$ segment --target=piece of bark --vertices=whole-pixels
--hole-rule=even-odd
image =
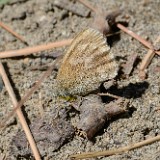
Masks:
[[[70,122],[65,118],[67,117],[65,109],[64,109],[61,114],[56,118],[54,120],[53,116],[54,118],[56,111],[54,114],[52,111],[48,112],[45,112],[44,116],[36,119],[30,126],[31,131],[34,137],[38,148],[42,157],[52,155],[52,152],[56,150],[60,147],[66,142],[72,139],[74,134],[74,129]],[[13,138],[12,142],[11,143],[10,152],[13,157],[16,158],[19,156],[24,157],[32,157],[32,154],[26,138],[24,132],[18,132]]]
[[[80,134],[85,134],[82,136],[86,136],[89,139],[91,139],[95,134],[97,132],[104,126],[107,116],[106,112],[105,111],[104,106],[102,102],[100,97],[96,95],[90,95],[86,97],[85,96],[83,103],[82,101],[82,105],[80,107],[80,120],[77,126],[77,129]]]
[[[126,110],[127,112],[127,109],[129,101],[128,99],[120,98],[118,100],[111,102],[110,103],[105,105],[105,110],[107,113],[107,115],[109,119],[119,114],[121,114],[125,112]]]
[[[107,105],[104,104],[99,96],[95,95],[90,95],[86,97],[85,98],[80,107],[80,120],[77,126],[77,131],[80,136],[83,136],[88,138],[89,139],[93,138],[94,135],[102,128],[103,128],[104,124],[108,122],[106,121],[118,114],[124,113],[127,110],[125,110],[123,105],[127,105],[126,104],[122,102],[125,100],[118,100]],[[123,107],[120,106],[122,105]]]
[[[138,56],[138,54],[137,53],[133,53],[135,54],[131,54],[129,57],[128,55],[126,63],[123,67],[123,69],[122,69],[125,75],[129,76],[133,68],[135,62]]]

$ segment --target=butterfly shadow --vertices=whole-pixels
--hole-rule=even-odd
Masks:
[[[114,23],[111,27],[111,31],[110,36],[107,37],[107,42],[111,48],[112,47],[121,39],[121,32],[119,28],[117,26],[118,23],[121,24],[126,27],[128,26],[128,23],[123,21],[121,21]]]

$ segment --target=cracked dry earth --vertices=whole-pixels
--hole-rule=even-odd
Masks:
[[[36,122],[39,117],[47,116],[46,124],[51,118],[56,117],[56,113],[60,111],[60,116],[67,120],[65,124],[59,124],[70,127],[64,127],[67,137],[67,141],[59,146],[52,145],[51,140],[53,138],[51,134],[42,141],[40,149],[43,159],[56,159],[65,160],[69,159],[69,155],[82,152],[108,150],[108,149],[117,148],[141,141],[160,134],[160,118],[159,114],[160,104],[160,73],[159,75],[160,60],[158,56],[154,57],[147,71],[148,75],[144,81],[138,78],[138,67],[143,56],[147,53],[147,49],[137,41],[121,31],[119,40],[112,44],[111,51],[118,59],[118,63],[125,63],[128,56],[134,53],[138,53],[138,59],[129,77],[120,76],[116,80],[117,85],[110,88],[109,92],[129,99],[129,111],[126,113],[112,119],[90,140],[76,136],[67,135],[69,129],[73,133],[73,128],[69,126],[68,121],[75,126],[79,116],[79,112],[73,110],[67,102],[55,102],[52,98],[52,83],[57,72],[53,72],[45,81],[39,90],[35,92],[29,100],[25,104],[24,112],[28,123]],[[9,26],[18,33],[24,37],[31,47],[32,46],[69,38],[74,37],[74,35],[92,23],[93,19],[92,13],[81,4],[75,1],[66,0],[62,3],[61,7],[56,5],[56,0],[12,0],[0,6],[0,20]],[[118,8],[123,8],[123,12],[116,20],[121,21],[128,22],[128,27],[141,36],[151,42],[155,40],[160,33],[160,0],[142,0],[133,0],[129,1],[125,0],[113,0],[109,1],[105,0],[95,0],[91,1],[94,5],[100,5],[104,9],[110,11],[114,10]],[[52,55],[63,53],[67,48],[63,47],[53,50],[47,51],[31,56],[3,59],[1,60],[4,64],[15,91],[18,99],[24,95],[33,85],[38,78],[45,72],[39,69],[41,66],[51,64],[56,58]],[[0,132],[0,158],[9,159],[34,159],[24,147],[21,151],[14,151],[13,141],[18,132],[22,134],[22,128],[19,122],[16,118],[12,118],[8,123],[7,128]],[[108,157],[101,157],[92,159],[111,160],[125,160],[129,159],[138,160],[156,160],[160,159],[160,141],[119,155],[115,155]],[[0,28],[0,51],[18,49],[26,47],[26,46],[6,31]],[[12,109],[12,103],[6,90],[0,79],[0,118],[5,117]],[[72,8],[73,13],[66,8],[68,7]],[[46,138],[50,143],[45,143]],[[38,68],[35,70],[32,68]]]

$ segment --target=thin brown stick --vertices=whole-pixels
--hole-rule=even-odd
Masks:
[[[156,51],[154,50],[154,46],[150,43],[141,37],[139,36],[135,33],[124,26],[122,24],[118,23],[117,26],[117,27],[131,36],[136,39],[140,42],[145,46],[153,51],[157,54],[160,55],[160,51]]]
[[[139,68],[141,71],[144,71],[150,63],[155,54],[155,52],[153,50],[149,49],[147,53],[144,57]],[[160,40],[160,36],[158,36],[154,43],[155,46]]]
[[[71,155],[70,158],[74,159],[78,159],[91,158],[101,156],[109,156],[122,153],[123,152],[124,152],[138,148],[139,148],[146,145],[153,143],[160,140],[160,135],[157,136],[152,138],[150,138],[141,142],[136,143],[128,145],[129,146],[122,147],[118,149],[109,150],[105,151],[95,152],[91,152],[79,154]]]
[[[65,45],[69,45],[71,43],[72,39],[66,39],[68,40],[64,40],[56,42],[45,44],[37,46],[24,48],[24,49],[15,50],[0,52],[0,58],[7,58],[12,57],[23,56],[38,52],[47,50],[52,49],[58,47],[64,46]]]
[[[18,103],[10,114],[7,114],[9,115],[5,117],[5,119],[0,121],[0,128],[4,128],[6,126],[6,122],[14,115],[18,108],[19,110],[20,106],[21,108],[22,106],[26,100],[30,98],[33,93],[39,88],[41,84],[44,80],[45,78],[49,76],[53,69],[55,65],[54,64],[50,66],[48,70],[44,73],[40,79],[36,81],[37,83],[26,93]]]
[[[16,111],[17,114],[23,128],[25,133],[30,145],[33,152],[34,156],[36,160],[40,160],[41,159],[40,156],[38,149],[34,140],[31,133],[26,121],[23,114],[21,110],[21,108],[18,108]],[[17,106],[18,103],[12,87],[7,76],[3,66],[1,62],[0,63],[0,72],[6,88],[8,92],[10,97],[11,97],[12,102],[14,106]]]
[[[0,26],[9,32],[13,35],[24,43],[28,45],[28,44],[24,39],[23,37],[18,34],[5,24],[0,21]]]
[[[79,2],[91,10],[96,13],[97,12],[97,8],[93,7],[88,1],[80,0],[78,0]]]
[[[114,95],[110,93],[98,93],[99,96],[107,96],[117,99],[122,98],[120,96]]]

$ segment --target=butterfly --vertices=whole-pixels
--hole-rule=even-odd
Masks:
[[[57,76],[53,84],[54,88],[54,92],[53,95],[56,96],[60,96],[81,95],[85,95],[89,93],[98,89],[102,82],[112,79],[117,75],[118,66],[113,54],[110,51],[110,47],[106,44],[106,39],[102,33],[92,28],[88,28],[83,30],[73,39],[73,40],[71,44],[63,58],[62,63],[58,71]]]

